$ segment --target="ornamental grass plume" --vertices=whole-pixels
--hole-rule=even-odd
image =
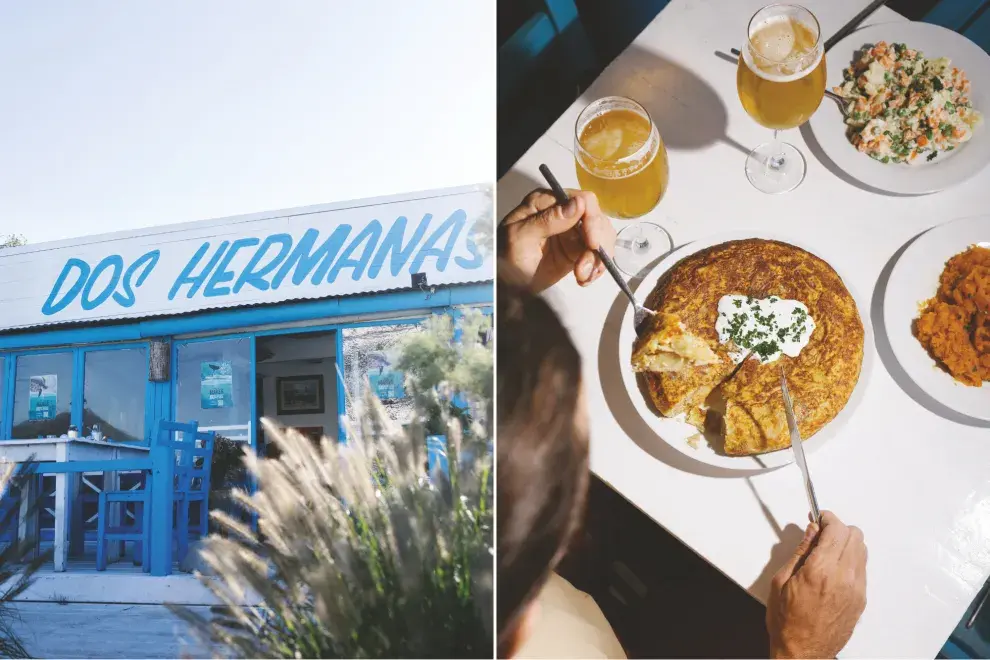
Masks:
[[[277,460],[245,453],[245,464],[259,486],[253,495],[237,490],[232,497],[246,512],[257,515],[259,535],[223,511],[212,511],[211,516],[228,536],[210,535],[200,554],[216,577],[199,579],[223,602],[204,619],[183,607],[169,606],[213,645],[217,656],[322,658],[351,657],[492,657],[492,574],[493,570],[491,464],[489,453],[461,461],[457,452],[465,430],[459,419],[446,413],[435,390],[432,396],[448,438],[449,478],[437,472],[429,480],[423,467],[426,459],[425,414],[418,414],[405,429],[390,419],[381,402],[367,390],[345,423],[346,444],[324,437],[318,444],[292,430],[284,431],[264,419],[266,433],[282,450]],[[474,425],[473,436],[484,436],[485,430]]]
[[[28,540],[18,541],[16,531],[13,535],[16,541],[6,544],[0,551],[0,613],[0,657],[11,658],[26,658],[30,657],[12,624],[20,618],[10,604],[32,584],[34,575],[43,563],[51,559],[51,551],[36,553],[34,543]],[[0,463],[0,496],[6,496],[13,491],[28,492],[24,487],[30,479],[38,478],[30,462],[19,469],[16,463]],[[18,511],[18,506],[10,506],[0,517],[0,529],[6,534],[13,527]],[[31,502],[29,509],[36,509],[39,502]]]

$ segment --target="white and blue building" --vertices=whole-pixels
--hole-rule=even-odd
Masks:
[[[102,461],[121,460],[120,469],[113,487],[128,488],[127,474],[152,474],[156,430],[160,421],[197,422],[199,427],[264,452],[265,440],[258,421],[264,416],[309,434],[342,439],[340,419],[347,411],[346,392],[369,380],[397,418],[404,414],[402,375],[392,369],[392,347],[426,315],[456,314],[468,306],[490,310],[493,300],[492,197],[485,187],[469,187],[371,199],[150,228],[0,250],[0,453],[10,457],[17,446],[45,447],[41,457],[55,472],[39,478],[44,507],[34,527],[21,519],[17,529],[55,547],[54,571],[91,570],[97,522],[96,495],[109,484]],[[169,575],[175,568],[171,543],[151,535],[151,575]],[[53,462],[73,463],[68,447],[95,447],[99,459],[59,473]],[[119,567],[133,566],[134,552],[126,546],[111,553]],[[154,529],[165,506],[156,500],[151,507]]]

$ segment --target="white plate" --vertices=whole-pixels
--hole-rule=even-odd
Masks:
[[[716,453],[705,439],[701,439],[696,448],[688,444],[688,439],[697,434],[697,430],[686,422],[660,416],[640,391],[636,376],[630,365],[633,345],[636,338],[633,320],[633,308],[627,305],[620,330],[619,360],[623,381],[638,412],[657,436],[682,453],[696,460],[710,465],[737,470],[755,470],[776,468],[793,462],[793,452],[787,449],[756,456],[732,457]],[[855,301],[864,327],[864,357],[860,377],[848,402],[831,422],[804,443],[806,452],[813,452],[838,433],[839,429],[851,416],[862,400],[868,374],[871,373],[873,344],[867,306],[849,284],[848,279],[842,279]],[[653,288],[661,275],[685,257],[709,247],[733,240],[757,238],[785,242],[817,255],[816,251],[788,237],[768,233],[735,232],[717,235],[682,246],[666,257],[646,275],[637,286],[639,299],[643,299]]]
[[[837,104],[826,98],[809,123],[811,130],[827,156],[842,170],[871,187],[890,192],[906,194],[923,194],[945,189],[972,177],[990,162],[990,56],[978,46],[960,34],[936,25],[914,22],[895,22],[862,28],[836,44],[827,55],[827,88],[831,89],[843,82],[843,70],[852,63],[856,51],[866,44],[872,44],[882,40],[888,43],[905,43],[909,48],[921,50],[927,58],[948,57],[953,65],[965,71],[971,83],[970,97],[975,110],[984,114],[984,124],[977,127],[971,140],[950,152],[942,152],[932,161],[913,165],[889,163],[883,164],[858,151],[848,140],[841,112]]]
[[[946,372],[939,368],[912,334],[912,321],[918,316],[919,304],[933,297],[937,291],[939,279],[947,260],[972,245],[981,243],[990,248],[990,215],[954,221],[934,228],[917,238],[898,259],[891,273],[884,299],[884,314],[885,328],[893,351],[898,361],[913,381],[924,391],[940,403],[960,413],[977,419],[990,421],[990,385],[985,384],[981,387],[970,387],[957,382]]]

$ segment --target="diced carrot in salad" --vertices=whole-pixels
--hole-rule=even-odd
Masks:
[[[889,44],[881,41],[866,49],[858,60],[844,71],[844,83],[832,90],[845,99],[850,140],[858,150],[883,163],[917,163],[934,160],[941,151],[950,151],[971,139],[973,130],[982,123],[982,114],[973,109],[969,98],[970,82],[963,71],[953,66],[947,58],[926,59],[922,53],[899,43]]]

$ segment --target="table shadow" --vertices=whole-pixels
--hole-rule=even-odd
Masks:
[[[598,361],[599,377],[607,406],[622,431],[649,455],[681,471],[716,478],[737,478],[757,475],[766,472],[766,467],[743,470],[729,469],[710,465],[679,452],[653,430],[642,417],[634,404],[623,379],[623,370],[627,366],[619,363],[620,328],[630,301],[617,289],[617,294],[607,313],[599,340]],[[649,272],[665,259],[680,259],[679,247],[649,263],[638,275],[629,280],[630,286],[635,292],[642,280],[642,274]],[[637,395],[644,396],[651,410],[656,410],[645,393],[638,391]]]
[[[885,294],[893,268],[901,256],[912,243],[931,229],[922,232],[912,238],[899,248],[883,267],[874,289],[871,301],[871,314],[874,331],[874,340],[877,351],[885,368],[900,388],[914,400],[931,412],[950,421],[964,425],[982,428],[990,428],[990,422],[983,421],[955,411],[936,400],[921,389],[911,378],[897,360],[887,336],[883,311]]]
[[[668,150],[698,150],[721,142],[747,155],[752,151],[727,135],[728,117],[726,104],[710,84],[684,66],[648,50],[635,43],[620,56],[621,66],[610,65],[581,96],[582,101],[589,103],[604,96],[617,95],[634,99],[648,110]],[[691,99],[690,107],[680,99]]]
[[[822,148],[809,123],[805,122],[799,129],[811,154],[833,174],[845,183],[870,193],[890,197],[919,197],[930,193],[907,194],[885,191],[868,185],[849,175],[830,159]],[[826,99],[822,103],[835,104]]]

